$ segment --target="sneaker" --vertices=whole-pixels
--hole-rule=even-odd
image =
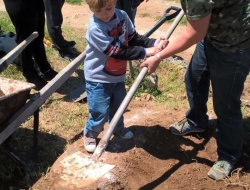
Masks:
[[[124,139],[131,139],[133,137],[133,133],[126,128],[124,128],[118,132],[115,132],[114,135],[117,135]]]
[[[41,73],[41,76],[44,80],[49,81],[53,79],[58,73],[59,72],[57,72],[51,68],[50,70],[44,73]]]
[[[231,164],[227,161],[222,160],[220,161],[215,162],[211,169],[209,170],[208,175],[211,178],[215,180],[221,180],[227,177],[232,170],[233,166],[232,164]]]
[[[38,91],[40,91],[46,84],[47,86],[47,83],[44,79],[39,76],[36,76],[38,77],[26,79],[27,82],[32,83],[36,86],[35,87],[34,89]]]
[[[195,127],[189,124],[187,118],[185,118],[180,121],[171,125],[170,128],[171,133],[175,135],[183,136],[189,134],[187,133],[191,133],[204,132],[205,130],[206,129],[202,128]]]
[[[70,48],[66,50],[59,50],[59,57],[67,60],[71,62],[72,61],[81,54],[80,53],[80,52],[77,51],[77,49],[72,47],[73,48]]]
[[[87,151],[87,152],[92,153],[95,151],[96,147],[96,138],[95,138],[84,136],[83,138],[84,142],[84,146]]]

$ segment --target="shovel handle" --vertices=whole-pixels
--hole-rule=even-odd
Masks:
[[[169,39],[169,38],[177,26],[178,24],[181,20],[184,15],[184,11],[182,10],[181,10],[178,15],[175,19],[173,23],[171,25],[164,37],[167,39]],[[162,43],[161,43],[157,46],[162,47]]]
[[[12,63],[25,48],[36,38],[38,37],[38,32],[33,32],[30,36],[23,41],[17,46],[6,55],[0,60],[0,73],[6,69],[10,63]]]
[[[148,37],[163,24],[165,21],[170,20],[176,17],[180,13],[182,9],[178,7],[172,6],[165,10],[163,17],[150,29],[150,30],[144,34],[144,35]],[[170,14],[171,11],[175,11],[173,12]]]
[[[93,159],[98,159],[104,151],[106,148],[109,140],[114,130],[114,129],[118,122],[120,118],[126,109],[136,91],[138,87],[146,75],[147,73],[147,67],[143,67],[140,72],[135,81],[128,92],[126,96],[119,107],[113,118],[110,123],[108,128],[107,129],[104,133],[102,138],[101,139],[92,156],[95,158]],[[173,32],[184,15],[183,9],[178,15],[175,20],[172,24],[170,28],[164,37],[168,39]]]

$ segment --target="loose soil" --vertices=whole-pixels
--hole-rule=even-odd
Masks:
[[[250,169],[250,123],[249,119],[250,113],[244,121],[244,154],[241,161],[230,178],[216,182],[207,177],[207,173],[217,158],[216,148],[217,148],[214,134],[215,130],[216,118],[214,114],[211,115],[209,127],[206,132],[198,135],[189,135],[184,137],[180,137],[172,135],[169,130],[169,126],[184,117],[186,109],[170,109],[158,104],[153,101],[147,101],[142,100],[132,100],[127,109],[124,115],[125,121],[125,126],[135,134],[132,140],[123,140],[116,137],[112,137],[105,152],[100,156],[103,163],[115,165],[115,168],[89,185],[81,188],[81,182],[75,180],[78,184],[72,182],[67,184],[62,178],[61,168],[57,160],[52,167],[50,172],[36,182],[31,189],[78,189],[95,190],[99,189],[106,190],[134,190],[138,189],[145,190],[158,189],[156,190],[175,189],[234,189],[241,190],[250,188],[250,177],[249,173]],[[169,6],[174,5],[180,7],[177,3],[161,0],[157,1],[151,0],[141,4],[138,9],[135,21],[136,28],[139,33],[143,34],[153,27]],[[92,14],[86,5],[70,5],[66,3],[63,8],[64,24],[72,27],[79,28],[86,30],[87,22]],[[250,84],[249,79],[246,82],[242,101],[245,105],[249,105]],[[164,36],[170,25],[171,24],[165,23],[151,36],[154,37]],[[179,58],[188,63],[195,47],[191,48],[182,53],[178,54]],[[75,141],[66,151],[70,150],[73,146],[78,150],[87,155],[80,138]],[[184,26],[179,25],[171,36],[170,41],[182,31]]]
[[[81,180],[81,176],[75,177],[72,181],[64,179],[65,174],[60,163],[67,156],[75,152],[79,151],[83,154],[83,158],[89,156],[83,146],[82,139],[76,140],[66,151],[67,153],[61,156],[54,164],[49,174],[45,177],[40,179],[33,187],[35,189],[75,189],[98,190],[96,189],[115,190],[122,189],[126,190],[145,189],[145,190],[156,189],[162,190],[169,189],[239,189],[249,189],[250,182],[249,175],[250,163],[249,159],[249,121],[246,120],[245,131],[248,135],[245,139],[248,147],[245,147],[244,154],[242,160],[230,178],[216,182],[207,177],[207,173],[212,165],[217,160],[216,143],[214,136],[216,119],[211,119],[209,127],[206,132],[198,135],[192,135],[184,137],[180,137],[172,135],[169,130],[169,126],[174,122],[180,120],[184,116],[185,110],[181,109],[166,109],[151,101],[137,101],[133,100],[124,115],[125,119],[125,126],[135,134],[132,140],[126,140],[113,136],[110,141],[106,150],[101,156],[99,161],[105,164],[112,164],[116,167],[99,179],[98,178],[89,185],[85,186],[86,182]]]

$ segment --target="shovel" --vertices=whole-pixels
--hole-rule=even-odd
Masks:
[[[33,32],[30,36],[23,41],[17,46],[12,50],[5,56],[1,59],[0,60],[0,73],[6,69],[10,63],[12,63],[25,48],[36,38],[38,37],[38,32]]]
[[[168,20],[170,20],[174,18],[179,14],[181,10],[179,7],[171,6],[164,12],[164,13],[162,18],[147,32],[144,35],[148,37],[159,28],[162,24]],[[69,101],[74,102],[78,102],[82,100],[87,97],[87,95],[85,91],[85,85],[83,85],[70,92],[70,94]],[[129,67],[130,75],[133,76],[133,72],[132,63],[133,62],[129,61]],[[172,11],[175,11],[170,14],[168,14]]]

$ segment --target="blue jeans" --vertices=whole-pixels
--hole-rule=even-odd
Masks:
[[[197,125],[197,127],[206,127],[208,123],[208,116],[206,115],[207,109],[206,105],[208,97],[209,83],[210,79],[213,93],[213,99],[214,111],[217,116],[216,133],[218,160],[227,160],[234,164],[238,161],[242,153],[243,133],[243,127],[240,98],[244,88],[244,83],[249,72],[250,64],[250,48],[233,53],[226,53],[215,48],[209,39],[205,37],[205,40],[197,44],[196,49],[185,76],[185,81],[190,108],[190,109],[187,113],[187,118]]]
[[[106,121],[110,122],[115,114],[126,95],[125,83],[124,82],[114,83],[102,83],[96,82],[86,81],[86,88],[88,103],[89,115],[88,120],[84,129],[84,135],[95,138],[99,135],[99,133],[103,131],[103,128]],[[116,127],[115,126],[114,132],[118,132],[124,128],[124,120],[123,115],[122,115],[119,120]]]
[[[186,118],[187,118],[190,125],[194,125],[195,127],[206,128],[208,124],[207,105],[208,97],[209,93],[210,79],[206,57],[205,52],[204,40],[202,40],[202,41],[198,43],[187,70],[185,74],[185,83],[187,95],[190,107],[186,114]]]

